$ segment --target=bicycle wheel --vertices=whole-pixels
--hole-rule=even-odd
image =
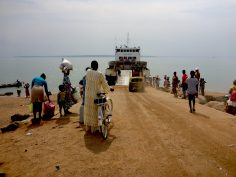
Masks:
[[[102,125],[101,124],[100,129],[103,139],[106,140],[108,136],[108,124],[104,123],[104,119],[105,120],[104,118]]]
[[[100,130],[102,134],[103,138],[103,139],[107,139],[108,135],[108,131],[109,123],[111,122],[111,118],[112,114],[113,106],[112,100],[108,98],[106,103],[105,103],[103,111],[104,115],[103,114],[104,119],[103,119],[101,127],[100,125]]]

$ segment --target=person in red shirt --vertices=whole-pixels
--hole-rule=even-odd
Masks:
[[[181,85],[183,94],[183,99],[186,99],[186,95],[187,85],[186,81],[188,77],[188,75],[187,75],[185,70],[182,70],[182,81]]]

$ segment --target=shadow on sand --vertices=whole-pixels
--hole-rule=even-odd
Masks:
[[[61,125],[66,125],[67,124],[72,120],[69,118],[74,117],[78,117],[78,114],[76,113],[74,113],[61,117],[53,119],[56,120],[56,124]]]
[[[112,143],[116,138],[117,137],[113,135],[109,133],[109,134],[108,138],[105,141],[102,137],[101,133],[97,131],[98,132],[93,133],[93,134],[86,132],[84,136],[85,145],[87,149],[96,154],[106,151],[110,146]],[[109,132],[110,132],[110,130],[113,126],[112,124],[109,128]]]
[[[76,113],[72,113],[72,114],[65,116],[57,118],[53,117],[54,118],[44,118],[39,122],[41,123],[37,123],[28,125],[26,131],[28,131],[28,130],[37,128],[41,126],[46,122],[51,121],[56,121],[56,124],[59,126],[68,124],[71,120],[70,121],[70,117],[76,117],[79,115]],[[58,113],[54,115],[55,117]]]
[[[28,124],[26,131],[25,129],[26,132],[30,130],[31,129],[33,129],[38,128],[44,124],[42,121],[40,123],[32,124],[32,122],[29,126]]]
[[[70,121],[70,117],[61,117],[56,119],[56,124],[59,125],[65,125],[69,123]]]
[[[210,119],[210,117],[206,115],[196,112],[194,113],[193,114],[193,115],[201,117],[208,119]]]

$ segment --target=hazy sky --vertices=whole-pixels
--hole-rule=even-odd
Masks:
[[[236,0],[0,0],[0,56],[33,55],[71,55],[100,54],[113,55],[114,51],[115,45],[125,44],[128,31],[130,38],[130,45],[140,46],[142,50],[142,55],[169,56],[181,56],[185,55],[198,56],[236,56]]]

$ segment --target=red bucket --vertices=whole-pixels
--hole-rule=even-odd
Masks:
[[[50,118],[54,116],[55,109],[55,105],[51,102],[47,101],[45,102],[44,103],[44,111],[43,109],[44,116],[45,116],[49,118],[50,116]]]

